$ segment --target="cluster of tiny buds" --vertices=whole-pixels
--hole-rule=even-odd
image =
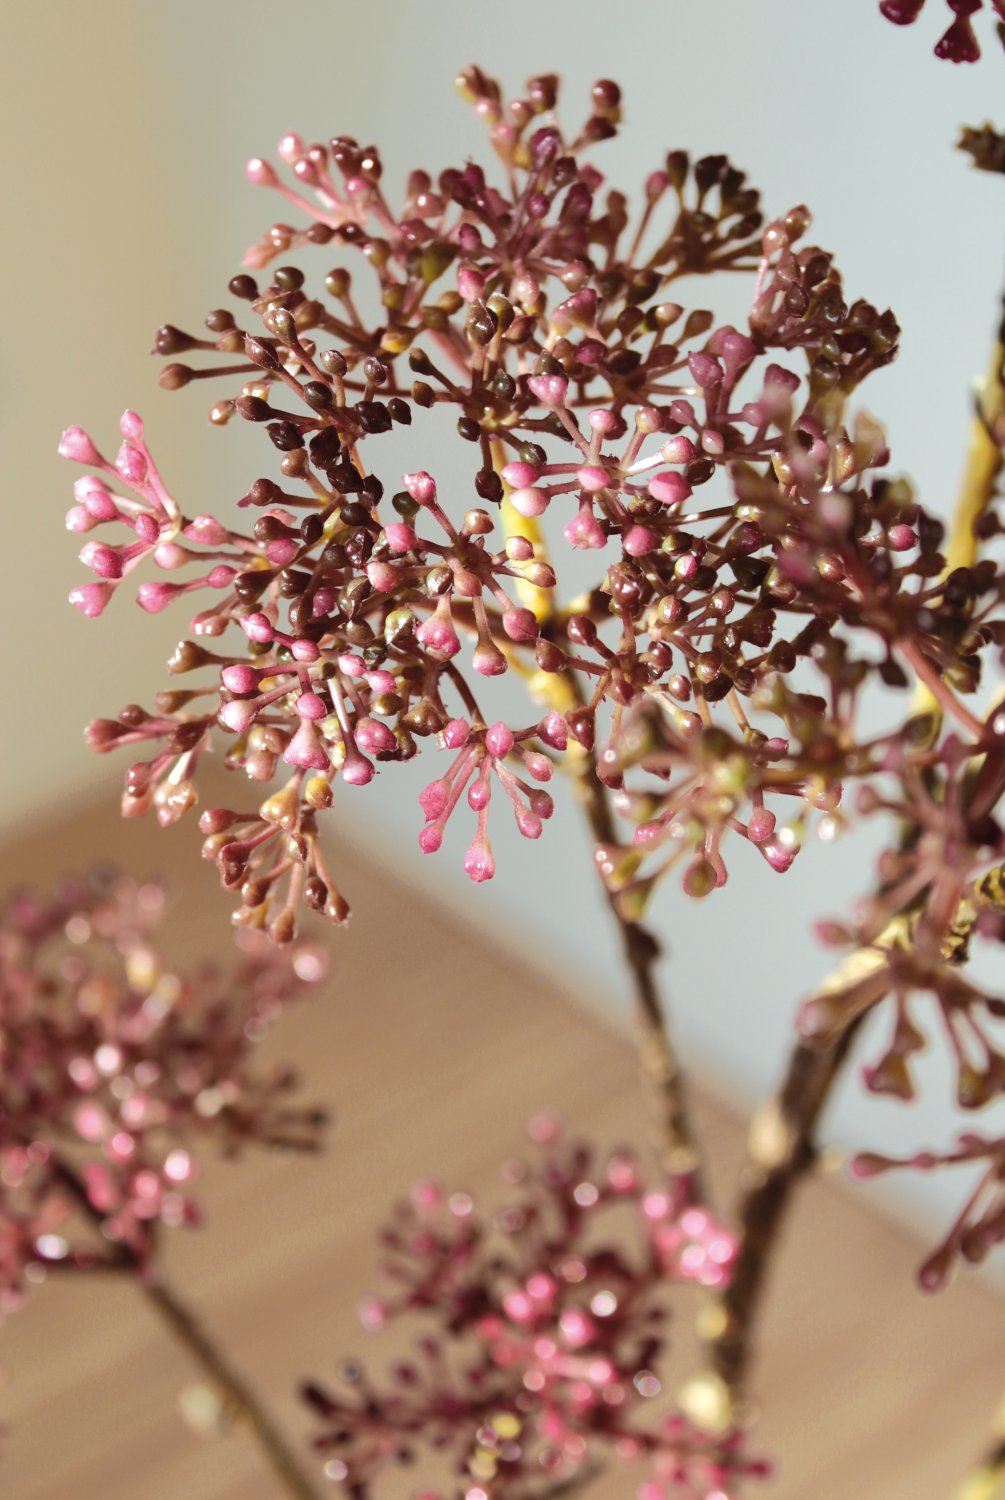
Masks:
[[[166,901],[163,888],[101,871],[83,879],[67,877],[48,897],[17,891],[0,906],[0,1309],[9,1310],[49,1271],[119,1270],[145,1275],[155,1251],[159,1226],[198,1224],[201,1212],[193,1190],[203,1140],[230,1156],[252,1143],[286,1149],[315,1149],[323,1116],[290,1099],[297,1079],[287,1067],[256,1070],[251,1054],[285,1008],[323,975],[322,955],[310,946],[280,955],[251,933],[231,974],[205,967],[187,975],[171,969],[159,952],[154,937]]]
[[[396,1364],[386,1391],[355,1365],[343,1368],[348,1397],[311,1383],[304,1393],[322,1425],[314,1443],[325,1457],[324,1473],[355,1496],[365,1496],[389,1467],[414,1463],[421,1451],[448,1454],[465,1500],[532,1494],[584,1471],[601,1449],[649,1470],[645,1495],[710,1500],[736,1495],[737,1480],[766,1473],[765,1466],[746,1457],[738,1431],[703,1432],[678,1413],[668,1417],[659,1400],[667,1378],[657,1373],[664,1350],[668,1288],[683,1281],[718,1290],[727,1285],[738,1247],[733,1235],[693,1202],[684,1178],[650,1190],[634,1155],[621,1149],[601,1158],[580,1142],[565,1142],[556,1117],[541,1114],[529,1125],[539,1158],[505,1165],[509,1199],[493,1216],[484,1216],[469,1193],[451,1193],[428,1179],[417,1183],[381,1236],[386,1293],[365,1298],[360,1309],[364,1327],[376,1332],[402,1316],[422,1320],[411,1361]],[[615,1225],[628,1209],[635,1223],[635,1248],[599,1238],[608,1215]]]
[[[985,0],[944,0],[955,18],[933,47],[936,57],[956,63],[977,61],[982,54],[971,18],[984,9]],[[887,19],[897,25],[907,26],[917,21],[927,0],[880,0],[880,12]],[[996,29],[1000,41],[1005,47],[1005,0],[989,0],[991,10],[997,18]]]

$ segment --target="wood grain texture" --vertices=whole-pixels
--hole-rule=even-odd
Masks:
[[[353,924],[332,943],[335,969],[327,995],[292,1012],[268,1047],[298,1063],[308,1097],[331,1104],[337,1117],[328,1154],[319,1159],[282,1161],[250,1156],[238,1165],[209,1164],[201,1185],[209,1227],[168,1236],[168,1272],[294,1436],[308,1429],[293,1391],[302,1376],[330,1377],[338,1358],[367,1349],[354,1315],[357,1298],[372,1286],[373,1233],[389,1201],[416,1177],[430,1172],[490,1199],[501,1159],[521,1147],[523,1121],[545,1105],[605,1142],[640,1138],[643,1129],[634,1056],[627,1044],[529,969],[456,924],[449,914],[344,848],[338,867],[352,876]],[[949,1494],[953,1480],[981,1449],[1005,1378],[1002,1302],[988,1289],[964,1278],[937,1299],[921,1299],[910,1279],[918,1248],[831,1177],[804,1190],[774,1271],[756,1376],[764,1411],[756,1444],[780,1463],[771,1500],[917,1500]],[[198,1374],[169,1342],[151,1310],[128,1283],[53,1277],[0,1334],[0,1359],[11,1375],[0,1396],[0,1417],[7,1429],[0,1462],[0,1497],[15,1500],[278,1500],[254,1448],[241,1434],[198,1439],[180,1417],[176,1397]],[[198,862],[194,824],[161,834],[148,824],[121,825],[111,805],[97,805],[50,837],[40,836],[3,851],[3,883],[44,882],[63,868],[84,868],[99,852],[135,874],[164,873],[186,892],[171,916],[167,940],[179,958],[205,954],[224,930],[227,910],[211,870]],[[739,1161],[741,1130],[729,1114],[703,1098],[698,1115],[712,1145],[721,1200]],[[632,1471],[608,1471],[590,1486],[598,1500],[632,1495],[638,1478]],[[680,1312],[680,1377],[693,1367],[689,1304]]]

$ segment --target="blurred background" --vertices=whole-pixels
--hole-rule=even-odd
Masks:
[[[161,392],[148,350],[160,322],[195,328],[224,295],[247,247],[279,213],[276,201],[244,181],[245,158],[271,154],[287,129],[321,140],[337,132],[380,143],[391,197],[414,165],[435,171],[485,153],[480,126],[451,86],[458,69],[474,59],[514,91],[531,72],[562,73],[565,118],[579,118],[594,78],[613,75],[624,87],[625,127],[597,159],[611,179],[633,192],[670,147],[729,154],[760,189],[769,215],[806,201],[814,212],[813,240],[836,252],[849,293],[895,309],[903,328],[901,359],[868,382],[868,409],[888,426],[895,468],[910,475],[930,509],[948,514],[962,465],[973,378],[986,361],[1002,269],[1005,199],[952,148],[961,124],[1001,117],[1002,61],[991,54],[974,69],[936,63],[931,25],[900,31],[880,19],[875,1],[638,0],[628,11],[557,0],[347,3],[343,0],[102,1],[13,7],[4,21],[6,359],[0,372],[6,486],[3,608],[8,642],[0,831],[9,877],[87,863],[112,843],[127,868],[183,871],[186,904],[219,911],[214,872],[200,862],[195,824],[165,838],[133,824],[106,837],[94,811],[112,802],[125,765],[85,751],[80,732],[87,719],[151,697],[184,621],[179,613],[142,617],[125,597],[100,621],[84,622],[64,601],[82,575],[75,540],[61,526],[75,472],[54,453],[60,430],[73,421],[113,448],[123,407],[139,409],[161,469],[188,512],[227,507],[260,469],[261,441],[238,422],[222,432],[208,425],[209,387]],[[584,835],[572,807],[561,808],[537,846],[499,832],[494,885],[472,889],[460,869],[464,842],[449,841],[433,861],[418,854],[416,793],[429,776],[425,755],[363,789],[346,788],[329,820],[339,825],[345,888],[362,909],[364,888],[393,892],[399,908],[430,901],[429,931],[445,944],[493,939],[523,986],[574,996],[606,1025],[627,1026],[629,1005]],[[836,846],[807,848],[787,879],[738,856],[727,889],[699,905],[667,886],[652,916],[666,938],[668,986],[683,1049],[712,1094],[745,1107],[775,1082],[796,1005],[826,967],[809,929],[814,917],[839,914],[870,881],[871,846],[854,833]],[[883,1140],[895,1150],[945,1142],[956,1127],[947,1074],[930,1059],[922,1101],[910,1109],[867,1099],[851,1072],[829,1113],[826,1133],[843,1148]],[[956,1178],[884,1183],[884,1206],[913,1226],[944,1223],[962,1191]],[[517,1128],[509,1086],[484,1074],[497,1119]],[[456,474],[448,450],[414,453],[408,466]],[[428,969],[428,1029],[437,1027],[435,983],[443,964]],[[56,839],[52,829],[69,808],[81,821]],[[730,288],[719,315],[739,316],[738,288]],[[429,1056],[449,1056],[445,1031]]]

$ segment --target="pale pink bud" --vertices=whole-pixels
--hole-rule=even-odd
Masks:
[[[465,856],[463,868],[473,882],[481,883],[494,877],[496,867],[488,839],[476,838],[469,848]]]
[[[417,544],[417,534],[412,526],[402,522],[394,522],[389,524],[384,528],[390,551],[394,554],[404,554],[414,549]]]
[[[771,837],[775,830],[776,824],[776,816],[766,808],[760,807],[752,811],[748,825],[749,838],[756,844],[762,844]]]
[[[577,471],[576,478],[581,487],[588,492],[595,493],[605,488],[610,483],[610,477],[605,469],[596,465],[585,465]]]
[[[124,442],[119,449],[116,459],[115,467],[126,483],[133,487],[143,484],[147,474],[147,461],[141,450],[128,442]]]
[[[269,163],[259,157],[252,157],[246,164],[246,176],[249,182],[265,187],[274,188],[278,186],[279,180],[274,170]]]
[[[219,722],[236,733],[245,733],[254,721],[258,711],[257,704],[252,701],[233,699],[221,705],[218,715]]]
[[[88,618],[96,618],[102,614],[112,596],[113,589],[108,583],[88,583],[72,589],[69,594],[69,602],[77,608]]]
[[[568,389],[568,380],[558,375],[531,376],[528,381],[528,388],[541,404],[552,409],[564,406]]]
[[[563,533],[567,541],[574,547],[581,550],[604,547],[608,539],[591,510],[585,509],[580,511],[567,523]]]
[[[514,461],[504,466],[501,472],[503,480],[514,489],[524,488],[535,484],[540,475],[540,469],[533,465],[522,461]]]
[[[320,720],[327,716],[328,710],[323,699],[316,693],[312,691],[305,691],[298,696],[295,703],[296,712],[301,719]]]
[[[322,746],[316,728],[310,719],[301,719],[298,729],[284,751],[282,759],[288,764],[304,769],[328,770],[330,763],[329,758]]]
[[[366,576],[372,587],[380,593],[392,593],[398,586],[400,576],[400,570],[389,563],[378,560],[370,560],[366,566]]]
[[[536,618],[531,610],[524,608],[510,608],[505,610],[502,617],[503,629],[508,638],[515,641],[527,641],[535,639],[539,633],[539,627]]]
[[[566,749],[568,741],[567,726],[564,718],[558,711],[551,711],[542,720],[537,728],[538,735],[545,743],[557,750],[562,751]]]
[[[656,549],[659,544],[659,537],[647,527],[637,524],[630,527],[623,537],[623,547],[626,554],[632,557],[639,557],[644,556]]]
[[[415,502],[421,505],[432,503],[436,498],[436,485],[434,479],[425,471],[403,474],[403,483],[408,494]]]
[[[397,742],[394,734],[388,726],[371,717],[363,717],[356,723],[354,736],[358,747],[363,751],[374,754],[395,750]]]
[[[119,424],[121,433],[124,438],[134,441],[142,441],[144,433],[144,426],[141,418],[134,410],[126,409],[121,416]]]
[[[95,542],[88,542],[81,550],[79,556],[80,561],[100,577],[113,580],[121,578],[123,569],[121,554],[118,550]]]
[[[297,638],[292,641],[290,647],[291,654],[296,661],[305,664],[314,664],[319,658],[321,653],[317,643],[307,638]]]
[[[480,675],[489,677],[504,674],[507,669],[506,659],[496,647],[490,644],[482,644],[476,647],[472,657],[472,666]]]
[[[697,457],[697,450],[693,442],[684,433],[670,438],[665,444],[660,451],[665,462],[672,464],[689,464]]]
[[[447,783],[441,779],[437,779],[426,786],[419,794],[419,802],[428,822],[440,817],[446,808],[449,794]]]
[[[543,489],[531,487],[522,487],[511,491],[510,500],[515,510],[521,515],[528,518],[534,518],[544,513],[550,502],[550,495]]]
[[[58,448],[59,455],[72,461],[84,464],[97,466],[103,463],[102,457],[88,434],[79,426],[71,426],[64,430]]]
[[[240,623],[249,639],[260,644],[270,644],[274,638],[274,627],[266,615],[260,612],[256,612],[241,618]]]
[[[159,613],[169,606],[184,591],[181,586],[160,582],[143,582],[137,591],[137,601],[146,612],[153,613]]]
[[[513,734],[506,724],[501,721],[491,726],[486,733],[486,747],[490,755],[496,758],[504,757],[512,751],[515,742]]]
[[[457,280],[458,291],[463,300],[470,303],[477,301],[484,296],[485,286],[485,278],[482,273],[469,266],[461,266],[458,271]]]
[[[680,473],[666,472],[655,476],[648,483],[648,494],[659,503],[669,505],[683,503],[692,493],[692,488]]]
[[[428,854],[436,853],[441,848],[443,836],[442,831],[436,824],[430,823],[419,832],[418,841],[422,852]]]
[[[452,657],[460,651],[461,644],[456,632],[449,620],[437,615],[432,615],[422,622],[415,632],[417,639],[424,649],[439,656]]]
[[[226,666],[222,671],[221,678],[223,685],[230,691],[237,694],[244,694],[255,691],[257,687],[259,674],[256,670],[243,662]]]
[[[460,749],[468,742],[470,732],[468,724],[463,719],[454,719],[449,721],[442,731],[440,738],[445,749]]]

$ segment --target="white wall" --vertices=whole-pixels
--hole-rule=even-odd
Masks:
[[[22,826],[39,808],[122,773],[119,761],[93,759],[81,747],[78,727],[90,716],[151,695],[182,619],[141,617],[125,599],[99,623],[83,623],[62,601],[81,571],[61,522],[73,473],[53,455],[60,427],[76,420],[113,445],[118,412],[129,403],[145,413],[154,450],[191,511],[228,503],[267,460],[245,433],[208,429],[206,386],[164,395],[145,351],[159,321],[191,326],[218,304],[247,244],[278,214],[274,201],[242,180],[245,156],[269,153],[287,128],[321,139],[337,131],[380,142],[392,184],[414,164],[436,169],[483,151],[480,129],[450,85],[461,64],[478,59],[514,90],[530,72],[562,71],[569,118],[577,118],[594,77],[612,74],[625,86],[627,127],[603,153],[611,176],[634,186],[670,146],[729,153],[762,189],[769,213],[806,200],[815,209],[814,239],[837,252],[850,292],[896,308],[904,329],[901,361],[869,382],[868,407],[888,423],[896,464],[915,478],[929,507],[946,512],[960,471],[971,377],[984,363],[1002,266],[1005,194],[950,148],[961,122],[979,123],[1000,107],[1005,64],[993,51],[974,69],[939,64],[930,56],[935,15],[902,32],[880,20],[875,0],[641,0],[621,9],[570,0],[435,0],[431,3],[265,0],[105,0],[89,6],[68,1],[16,8],[8,23],[5,138],[15,208],[4,236],[7,356],[3,371],[6,670],[3,823]],[[866,846],[852,839],[836,849],[807,849],[788,878],[772,877],[739,853],[728,890],[698,907],[668,888],[656,912],[673,956],[668,979],[685,1044],[728,1089],[748,1098],[774,1079],[796,1001],[823,971],[807,924],[868,884]],[[423,862],[415,846],[417,793],[428,759],[341,799],[338,813],[357,834],[365,828],[405,875],[438,888],[464,918],[486,923],[547,966],[578,976],[611,1007],[625,1008],[613,945],[589,867],[586,841],[568,810],[536,847],[499,837],[500,873],[493,887],[472,890],[459,872],[462,842]],[[932,1066],[927,1101],[913,1110],[867,1102],[850,1078],[832,1115],[843,1141],[941,1142],[950,1131],[944,1070]],[[963,1184],[932,1180],[907,1192],[911,1203],[956,1202]],[[450,455],[424,452],[412,464],[450,474]]]

